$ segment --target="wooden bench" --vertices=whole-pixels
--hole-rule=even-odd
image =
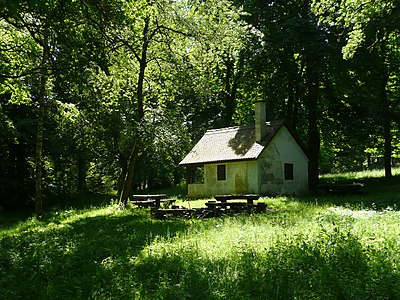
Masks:
[[[157,207],[157,208],[161,207],[161,203],[164,203],[164,206],[170,207],[172,204],[177,201],[174,199],[161,199],[159,200],[153,200],[135,201],[131,201],[131,203],[138,206],[139,207]]]
[[[255,194],[242,194],[240,195],[218,195],[214,196],[214,198],[222,203],[225,203],[230,200],[246,200],[248,204],[253,204],[254,201],[259,199],[260,197],[259,195]]]
[[[221,202],[209,201],[204,204],[209,208],[255,208],[259,211],[265,211],[267,207],[267,203],[262,202],[255,204],[250,204],[246,202]]]
[[[219,208],[217,207],[224,208],[228,208],[245,207],[253,207],[253,204],[250,204],[246,202],[218,202],[210,201],[204,204],[210,208]]]
[[[165,206],[169,206],[175,202],[177,200],[171,199],[166,199],[168,195],[164,194],[151,194],[149,195],[133,195],[132,198],[131,203],[136,205],[140,207],[154,207],[159,208],[161,205],[161,203],[165,203]]]
[[[254,200],[258,200],[261,196],[254,194],[245,194],[243,195],[217,195],[213,197],[217,200],[215,201],[208,201],[205,205],[216,214],[216,215],[222,211],[228,211],[230,210],[235,212],[246,211],[251,211],[256,210],[254,211],[261,212],[266,211],[267,207],[267,203],[260,203],[254,204]],[[246,202],[240,201],[241,200],[246,200]],[[234,199],[236,201],[230,201]]]

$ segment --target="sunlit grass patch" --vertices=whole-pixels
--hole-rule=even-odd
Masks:
[[[363,180],[371,178],[382,178],[386,175],[384,169],[373,169],[371,170],[367,170],[351,172],[336,173],[322,174],[320,178],[325,179],[336,181],[344,181],[359,180]],[[392,174],[393,176],[400,175],[400,167],[393,167],[392,170]]]
[[[52,210],[40,218],[35,217],[0,229],[0,295],[6,299],[28,298],[45,299],[192,299],[397,299],[400,294],[399,220],[400,214],[393,206],[365,205],[358,200],[376,202],[385,195],[372,194],[353,197],[310,196],[305,198],[285,197],[264,197],[257,201],[266,202],[271,210],[260,214],[241,214],[208,219],[179,219],[158,220],[151,218],[149,210],[136,208],[129,205],[124,209],[116,203],[82,209],[66,209]],[[191,208],[203,206],[208,199],[185,201],[178,199],[177,204]],[[392,193],[388,199],[395,199]]]
[[[13,234],[17,234],[29,231],[34,231],[43,232],[60,228],[67,226],[70,224],[81,220],[103,216],[122,215],[127,213],[121,206],[116,203],[110,205],[106,205],[100,208],[96,207],[85,209],[75,209],[59,210],[45,214],[44,216],[33,216],[22,222],[17,223],[7,228],[0,231],[0,235]]]
[[[192,290],[204,297],[224,298],[229,296],[235,299],[255,297],[263,300],[264,292],[272,298],[307,297],[312,294],[317,298],[359,297],[364,299],[368,295],[384,295],[388,285],[375,276],[375,271],[381,272],[385,267],[390,273],[385,277],[392,283],[399,278],[399,263],[397,251],[398,244],[394,239],[399,233],[399,227],[393,226],[394,219],[400,217],[398,212],[371,213],[370,211],[359,211],[350,216],[349,209],[327,210],[306,209],[303,214],[287,215],[272,214],[232,217],[196,222],[184,232],[181,232],[172,238],[161,238],[144,248],[135,261],[135,268],[147,274],[156,273],[161,282],[156,284],[154,297],[170,293],[173,285],[177,294],[184,294],[188,297],[193,297]],[[385,255],[394,260],[394,264],[387,265],[388,260],[378,253],[386,248]],[[390,288],[398,291],[400,285],[396,284]],[[201,285],[192,287],[193,281]],[[365,289],[364,281],[369,285],[369,289]],[[372,240],[376,240],[374,246],[370,245]],[[147,290],[143,294],[150,297]],[[390,235],[386,232],[385,228],[390,230]]]

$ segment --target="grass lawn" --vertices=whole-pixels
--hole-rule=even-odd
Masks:
[[[366,194],[340,197],[323,195],[301,198],[278,197],[263,199],[274,212],[251,215],[247,214],[205,220],[187,219],[154,220],[147,210],[130,207],[123,209],[117,204],[102,200],[91,206],[76,206],[68,208],[62,205],[50,210],[41,218],[30,217],[15,223],[15,217],[0,221],[0,299],[400,299],[400,211],[400,179],[397,175],[389,181],[378,175],[365,175],[357,177],[345,176],[339,180],[364,182]],[[179,200],[180,204],[189,207],[201,207],[205,200],[189,201]],[[325,176],[324,181],[337,181],[339,177]],[[3,212],[0,218],[6,219]]]

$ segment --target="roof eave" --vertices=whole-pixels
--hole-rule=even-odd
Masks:
[[[256,160],[258,159],[259,155],[256,157],[248,157],[241,159],[227,159],[223,160],[205,161],[201,162],[201,161],[187,163],[181,162],[178,164],[181,166],[187,167],[188,166],[199,166],[207,164],[216,164],[231,163],[247,161]]]

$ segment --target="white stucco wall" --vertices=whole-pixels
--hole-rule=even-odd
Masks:
[[[204,165],[204,184],[188,184],[188,196],[194,198],[209,197],[219,194],[233,194],[254,193],[264,195],[302,195],[308,193],[308,158],[287,129],[283,126],[259,157],[257,161],[243,161],[226,163],[226,180],[220,181],[217,180],[217,165],[224,163]],[[293,164],[293,180],[285,180],[284,175],[284,163]]]
[[[208,197],[220,194],[233,194],[254,193],[258,193],[258,188],[259,184],[258,180],[257,163],[256,161],[245,161],[241,162],[236,162],[212,164],[208,164],[204,166],[204,184],[188,184],[188,196],[193,198]],[[217,181],[217,165],[221,164],[226,164],[226,180]]]
[[[264,150],[258,160],[258,168],[260,184],[260,194],[273,195],[300,195],[308,193],[308,159],[300,147],[286,128],[287,127],[282,127],[282,129],[276,134],[274,138]],[[285,180],[284,175],[284,164],[286,163],[293,164],[293,180]]]

